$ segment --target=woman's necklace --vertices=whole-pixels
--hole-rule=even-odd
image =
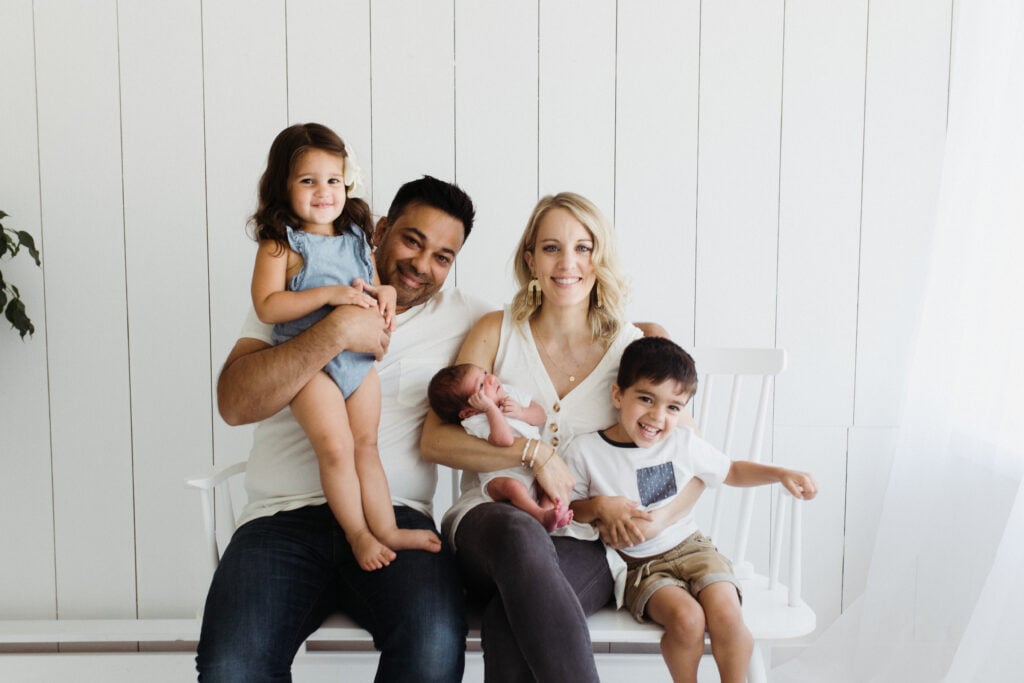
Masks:
[[[547,341],[536,334],[535,338],[539,343],[538,347],[551,369],[560,369],[566,375],[570,384],[574,384],[583,371],[589,372],[590,368],[588,364],[593,354],[594,348],[600,345],[595,342],[591,342],[585,346],[585,352],[582,359],[578,359],[572,351],[572,344],[567,345],[560,356],[553,354],[548,347]]]

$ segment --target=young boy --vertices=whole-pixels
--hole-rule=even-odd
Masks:
[[[797,498],[813,499],[817,488],[810,474],[747,461],[733,461],[687,428],[677,429],[679,419],[696,389],[697,377],[692,357],[668,339],[648,337],[635,341],[625,349],[611,395],[620,420],[607,430],[578,436],[568,448],[564,456],[577,481],[570,506],[578,522],[601,523],[610,528],[623,528],[634,505],[646,510],[667,506],[693,477],[699,477],[706,485],[752,486],[780,482]],[[752,637],[742,620],[739,583],[733,575],[731,562],[717,551],[710,539],[700,533],[691,515],[687,513],[651,537],[619,550],[627,565],[625,604],[639,622],[645,615],[666,628],[660,647],[674,681],[696,681],[706,627],[722,683],[745,681],[753,644]]]
[[[468,433],[498,446],[511,446],[517,435],[540,441],[541,435],[538,426],[543,424],[546,417],[544,410],[525,393],[503,383],[494,375],[474,364],[466,363],[443,368],[436,373],[428,386],[428,396],[432,410],[445,422],[460,423]],[[552,501],[544,493],[539,500],[535,497],[533,471],[527,464],[531,455],[531,443],[529,439],[523,453],[523,466],[480,474],[481,486],[491,500],[508,502],[533,516],[549,531],[568,525],[573,516],[566,503],[559,500]]]

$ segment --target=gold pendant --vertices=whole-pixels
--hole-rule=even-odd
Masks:
[[[574,375],[570,375],[569,378],[570,383],[574,383],[576,380],[575,376]]]

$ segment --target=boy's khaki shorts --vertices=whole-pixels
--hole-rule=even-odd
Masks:
[[[719,552],[710,539],[699,532],[695,532],[674,548],[658,556],[646,558],[635,558],[623,556],[627,564],[627,571],[624,603],[637,621],[643,622],[647,603],[655,591],[666,586],[680,586],[696,598],[702,589],[713,583],[722,582],[733,583],[742,600],[740,585],[733,572],[731,561]]]

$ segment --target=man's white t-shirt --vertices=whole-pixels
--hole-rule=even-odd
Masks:
[[[378,447],[394,504],[407,506],[432,516],[432,503],[437,481],[436,466],[421,459],[419,444],[423,421],[428,410],[427,387],[434,373],[453,362],[468,330],[491,306],[456,289],[447,289],[436,294],[427,302],[398,315],[387,355],[376,364],[381,383],[382,403]],[[245,483],[248,501],[237,524],[286,510],[325,503],[316,456],[288,406],[256,426],[247,467]],[[251,309],[239,337],[271,342],[271,326],[260,322]]]

